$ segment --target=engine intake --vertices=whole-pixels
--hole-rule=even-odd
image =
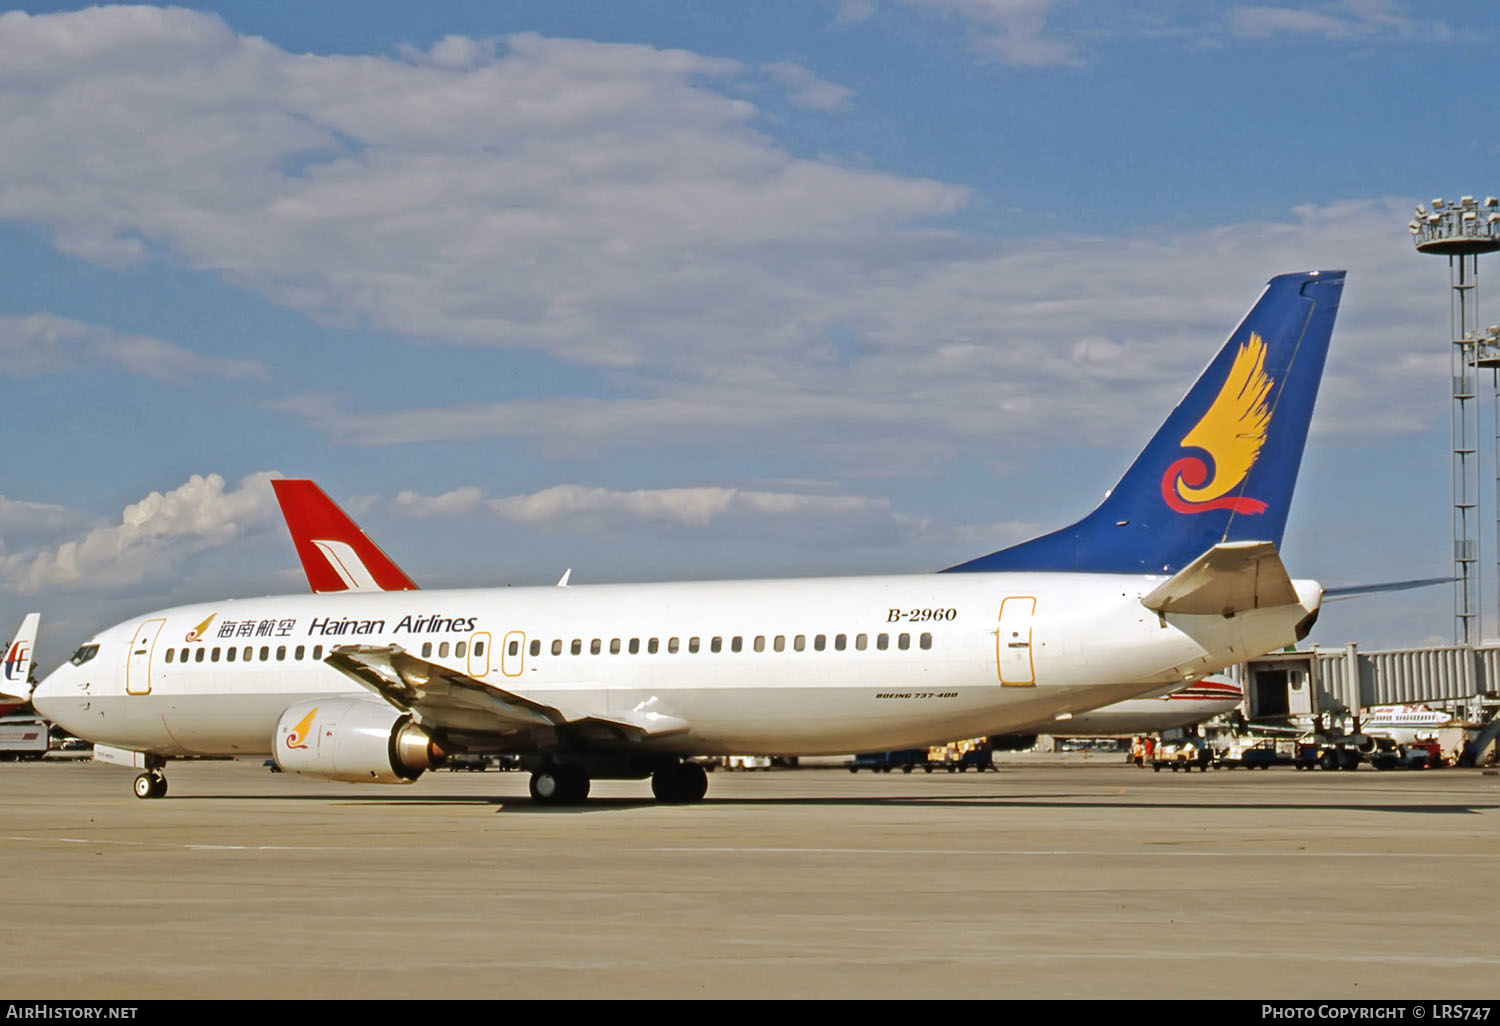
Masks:
[[[411,716],[379,701],[336,697],[302,702],[287,708],[278,722],[273,753],[276,764],[285,772],[347,782],[400,783],[415,781],[425,770],[441,764],[447,756],[424,730],[412,722]]]

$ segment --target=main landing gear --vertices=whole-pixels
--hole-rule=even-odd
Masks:
[[[587,799],[590,788],[590,778],[580,767],[564,764],[545,767],[533,773],[530,782],[530,794],[534,801],[543,804],[566,805],[579,804]]]
[[[666,803],[689,803],[704,799],[708,784],[707,773],[702,765],[690,761],[658,768],[652,775],[652,791],[657,800]]]
[[[569,763],[545,765],[532,773],[529,791],[534,802],[547,805],[574,805],[583,803],[589,795],[591,779],[585,767]],[[708,784],[707,773],[700,764],[688,762],[676,762],[658,766],[651,774],[653,795],[662,803],[690,803],[702,800],[706,793]],[[642,773],[629,774],[638,779]]]
[[[167,793],[168,783],[163,773],[158,769],[154,769],[139,775],[134,782],[134,792],[136,797],[142,799],[152,799],[164,797]]]

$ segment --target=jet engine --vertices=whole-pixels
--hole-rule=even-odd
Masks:
[[[274,761],[283,771],[346,782],[403,783],[416,780],[426,770],[444,762],[445,753],[422,728],[412,722],[411,716],[379,701],[340,697],[301,702],[286,709],[277,725],[274,746]]]

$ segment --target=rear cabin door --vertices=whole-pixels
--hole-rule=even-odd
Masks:
[[[996,637],[996,656],[999,679],[1003,686],[1035,686],[1034,664],[1031,647],[1036,598],[1029,596],[1011,596],[1002,601]]]

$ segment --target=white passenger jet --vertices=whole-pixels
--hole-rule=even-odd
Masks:
[[[416,590],[418,586],[314,481],[302,479],[274,479],[272,484],[311,589],[316,593],[332,591]],[[1145,696],[1118,702],[1079,714],[1066,714],[1025,726],[1006,738],[1013,741],[1032,735],[1023,747],[1033,744],[1035,734],[1052,733],[1068,737],[1128,737],[1197,725],[1237,708],[1245,698],[1242,687],[1225,677],[1212,676],[1197,681],[1175,682]]]
[[[1104,738],[1129,737],[1198,725],[1216,716],[1231,712],[1243,702],[1244,692],[1240,686],[1224,677],[1210,676],[1184,686],[1175,683],[1157,693],[1113,703],[1096,709],[1037,722],[1015,732],[1023,734],[1050,734],[1063,737]]]
[[[650,779],[658,800],[702,799],[708,778],[689,756],[738,753],[809,754],[898,749],[1010,732],[1019,725],[1144,695],[1298,640],[1312,628],[1322,597],[1316,581],[1291,581],[1277,554],[1343,284],[1343,271],[1278,276],[1101,505],[1072,526],[931,575],[425,591],[362,590],[202,603],[145,614],[97,634],[34,690],[37,711],[97,745],[96,757],[141,767],[135,793],[144,798],[165,794],[164,762],[179,755],[272,755],[284,771],[343,781],[406,782],[455,752],[516,754],[532,772],[530,792],[539,803],[584,801],[592,778]]]

